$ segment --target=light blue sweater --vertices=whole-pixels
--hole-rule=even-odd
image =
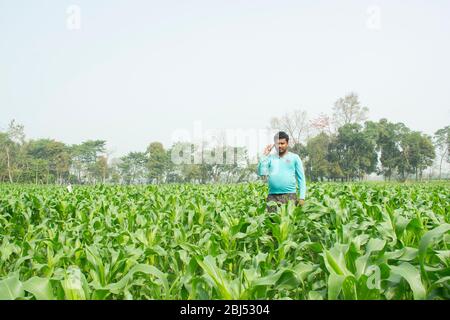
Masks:
[[[300,199],[305,199],[306,191],[306,181],[302,162],[299,155],[288,151],[285,155],[281,157],[277,154],[271,154],[267,156],[262,156],[258,164],[257,172],[259,176],[268,176],[269,190],[269,194],[292,193],[297,193],[297,183],[298,181],[299,190],[298,194]]]

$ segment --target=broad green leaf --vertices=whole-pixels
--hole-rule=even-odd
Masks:
[[[323,297],[321,293],[316,291],[310,291],[308,294],[308,299],[311,300],[323,300]]]
[[[227,280],[224,274],[224,271],[218,268],[214,258],[208,255],[202,260],[197,258],[197,262],[202,268],[208,276],[212,279],[215,284],[218,291],[223,299],[229,300],[235,298],[237,298],[236,293],[232,292],[228,279]]]
[[[23,283],[23,289],[33,294],[37,300],[54,300],[55,298],[50,281],[50,279],[37,277],[36,276],[31,278]]]
[[[439,237],[446,233],[450,231],[450,224],[444,224],[440,226],[439,226],[434,229],[429,231],[424,235],[420,241],[419,246],[419,258],[422,265],[423,265],[425,259],[427,248],[431,245],[435,238]]]
[[[13,300],[24,297],[24,292],[22,284],[20,280],[19,279],[17,274],[15,274],[5,279],[1,280],[0,281],[0,300]]]
[[[280,276],[276,283],[276,287],[279,289],[286,289],[290,290],[294,289],[298,287],[300,283],[296,276],[295,272],[294,272],[290,270],[285,270]]]
[[[143,272],[141,273],[152,275],[158,279],[159,279],[166,293],[169,291],[169,286],[166,275],[155,267],[150,265],[139,264],[131,268],[129,272],[119,281],[115,283],[109,284],[107,286],[98,288],[96,289],[104,289],[109,290],[112,292],[117,292],[123,289],[133,277],[134,273]]]
[[[327,268],[330,273],[334,273],[338,275],[343,275],[347,276],[352,273],[347,269],[345,258],[345,254],[348,249],[347,245],[336,244],[331,250],[326,250],[323,254],[325,264]]]
[[[331,273],[328,278],[328,299],[331,300],[335,300],[339,297],[338,296],[342,289],[342,286],[344,282],[347,277],[346,276],[333,273]]]
[[[415,267],[408,263],[404,262],[398,266],[390,266],[391,272],[395,275],[401,276],[403,278],[407,281],[410,287],[413,292],[415,300],[421,300],[426,298],[426,290],[421,280],[420,272]]]

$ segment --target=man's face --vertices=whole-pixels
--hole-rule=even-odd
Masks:
[[[275,147],[277,151],[278,154],[282,154],[287,150],[288,146],[288,142],[283,138],[284,139],[279,139],[275,140]]]

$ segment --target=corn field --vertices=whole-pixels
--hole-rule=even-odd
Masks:
[[[116,186],[112,185],[76,186],[70,192],[64,186],[0,185],[0,299],[315,299],[450,299],[450,182],[414,184],[378,183],[327,183],[309,184],[305,206],[297,207],[292,203],[281,206],[275,214],[266,211],[267,186],[260,183],[225,185],[189,185]]]

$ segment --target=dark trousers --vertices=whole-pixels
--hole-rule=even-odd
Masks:
[[[298,198],[296,193],[285,193],[281,194],[269,194],[266,200],[267,204],[267,208],[268,212],[276,212],[278,208],[281,204],[284,204],[290,201],[296,202]],[[270,200],[271,201],[274,201],[278,204],[274,205],[269,205]]]

